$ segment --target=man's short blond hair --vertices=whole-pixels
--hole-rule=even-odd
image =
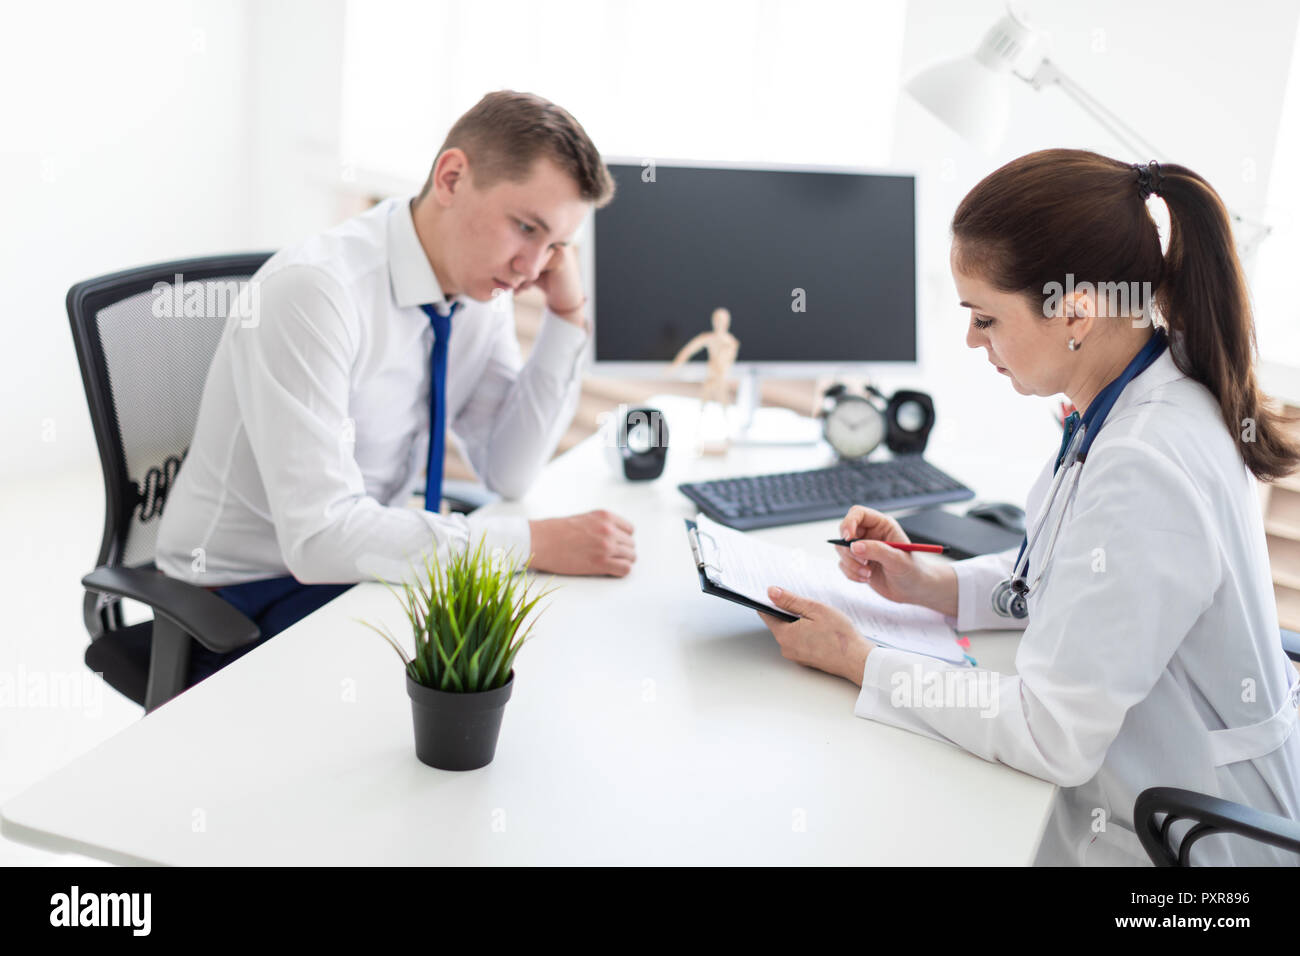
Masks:
[[[535,94],[504,90],[488,94],[454,123],[437,155],[451,148],[459,148],[467,154],[476,187],[486,188],[502,180],[517,182],[525,180],[539,156],[549,158],[574,179],[582,198],[599,208],[607,204],[614,196],[614,182],[597,149],[580,124],[566,110]],[[432,168],[419,198],[432,191]]]

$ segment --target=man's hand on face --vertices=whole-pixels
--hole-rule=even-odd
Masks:
[[[520,291],[535,285],[545,293],[547,308],[560,318],[584,329],[587,325],[584,294],[575,250],[571,245],[556,247],[536,281],[520,285]]]
[[[608,575],[621,577],[628,574],[635,559],[632,524],[609,511],[599,510],[569,517],[529,521],[533,556],[530,566],[533,570],[570,575]]]

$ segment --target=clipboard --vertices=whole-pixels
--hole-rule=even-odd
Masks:
[[[708,562],[701,539],[709,540],[709,533],[699,531],[696,521],[685,519],[687,534],[700,582],[701,590],[705,593],[778,618],[788,622],[800,620],[799,616],[766,604],[759,603],[717,584],[710,580],[707,572],[709,568],[721,572],[720,568]]]

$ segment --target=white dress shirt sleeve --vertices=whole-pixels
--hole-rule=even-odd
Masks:
[[[464,548],[471,539],[471,526],[463,516],[443,516],[400,506],[385,506],[366,492],[362,473],[353,456],[352,423],[348,415],[351,368],[359,346],[359,319],[342,286],[325,272],[310,266],[289,266],[261,280],[258,322],[232,329],[231,356],[234,386],[242,422],[264,485],[281,555],[288,571],[302,583],[349,583],[380,577],[395,581],[426,556]],[[522,518],[507,518],[489,526],[479,522],[489,548],[527,545],[527,525]]]
[[[1010,576],[1019,550],[1018,546],[1005,552],[982,555],[956,562],[952,566],[957,576],[958,592],[958,611],[955,627],[959,632],[986,629],[1024,629],[1028,623],[1028,618],[1019,619],[1004,617],[993,611],[991,596],[995,587]]]
[[[502,311],[488,363],[469,401],[459,410],[452,427],[469,457],[471,466],[487,487],[507,498],[516,498],[524,494],[544,467],[573,418],[580,395],[584,349],[588,337],[584,330],[545,309],[538,335],[527,363],[522,362],[512,309]]]
[[[1080,786],[1096,775],[1129,710],[1148,696],[1192,626],[1211,604],[1224,574],[1222,557],[1206,509],[1187,476],[1162,454],[1124,437],[1094,449],[1076,499],[1073,519],[1063,528],[1043,588],[1018,649],[1015,676],[955,666],[909,652],[877,647],[870,652],[854,713],[954,744],[987,760],[998,761],[1064,787]]]

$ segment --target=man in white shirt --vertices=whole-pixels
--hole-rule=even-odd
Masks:
[[[504,91],[487,95],[452,127],[419,197],[386,201],[358,217],[275,254],[249,283],[250,306],[228,323],[208,374],[194,437],[159,527],[155,564],[166,574],[211,588],[259,623],[264,641],[361,580],[398,578],[424,553],[464,549],[482,539],[489,549],[512,549],[538,570],[557,573],[627,575],[636,556],[630,523],[605,511],[545,520],[437,514],[444,428],[455,436],[486,487],[512,498],[524,493],[545,464],[576,410],[588,321],[571,238],[590,208],[610,201],[614,185],[585,131],[566,111],[534,95]],[[546,294],[546,311],[528,363],[522,363],[513,318],[512,293],[535,285]],[[219,655],[193,647],[190,684],[243,654]],[[427,465],[429,488],[425,511],[406,506]]]

